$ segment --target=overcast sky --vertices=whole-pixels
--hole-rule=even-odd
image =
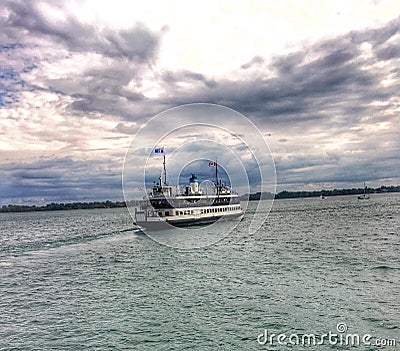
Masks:
[[[122,199],[121,176],[124,157],[135,133],[150,118],[171,107],[194,102],[206,102],[224,105],[248,117],[266,138],[276,165],[277,190],[306,190],[360,187],[365,180],[369,186],[400,184],[400,16],[400,3],[396,1],[143,1],[44,1],[0,0],[0,204]]]

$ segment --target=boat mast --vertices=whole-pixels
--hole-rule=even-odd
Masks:
[[[165,152],[163,155],[163,162],[164,178],[164,185],[167,185],[166,177],[167,177],[166,169],[166,165]]]
[[[218,168],[217,157],[215,162],[216,170],[216,183],[215,181],[216,187],[217,195],[219,195],[218,178]]]

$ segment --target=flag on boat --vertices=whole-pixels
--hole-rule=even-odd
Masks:
[[[217,166],[217,162],[216,161],[213,161],[209,162],[208,166],[210,167],[213,166]]]
[[[164,154],[164,147],[160,147],[162,148],[155,148],[154,150],[154,154]]]

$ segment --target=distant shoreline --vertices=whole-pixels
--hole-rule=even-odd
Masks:
[[[117,201],[115,202],[107,200],[107,201],[82,202],[64,203],[50,203],[42,206],[30,205],[5,205],[0,208],[0,212],[21,212],[44,211],[67,210],[86,209],[114,208],[126,207],[125,201]]]
[[[65,203],[50,203],[42,206],[30,205],[15,205],[11,204],[0,207],[0,213],[19,212],[46,211],[64,210],[87,209],[118,208],[126,207],[126,203],[123,201],[108,201],[79,202]],[[240,198],[243,201],[256,201],[262,199],[289,199],[298,198],[323,197],[346,195],[359,195],[364,193],[364,188],[353,188],[351,189],[337,189],[329,190],[307,191],[282,191],[276,194],[274,194],[267,192],[261,194],[260,192],[256,193],[241,195]],[[372,194],[393,193],[400,192],[400,185],[395,186],[382,186],[378,188],[367,188],[367,193]]]
[[[329,190],[307,191],[288,191],[284,190],[274,195],[274,194],[268,192],[262,193],[258,192],[253,194],[247,194],[240,196],[240,200],[248,200],[250,201],[264,199],[283,199],[298,198],[319,197],[323,196],[324,197],[344,195],[360,195],[364,193],[364,188],[353,188],[351,189],[337,189]],[[400,186],[399,185],[395,186],[382,186],[378,188],[367,188],[366,190],[369,194],[380,193],[391,193],[400,192]]]

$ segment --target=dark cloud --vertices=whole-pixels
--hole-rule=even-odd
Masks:
[[[399,175],[398,171],[400,163],[398,158],[385,157],[385,154],[381,157],[373,158],[361,161],[341,162],[333,164],[325,163],[318,166],[314,166],[307,164],[308,170],[300,171],[292,166],[284,170],[277,166],[278,184],[282,185],[301,184],[319,184],[330,183],[339,188],[341,183],[345,184],[344,187],[349,186],[346,184],[352,184],[357,187],[361,187],[363,182],[370,182],[370,184],[378,184],[378,182],[387,179],[398,179]]]
[[[400,46],[398,45],[396,45],[392,44],[394,45],[389,45],[385,47],[378,49],[376,53],[378,59],[383,60],[389,60],[397,58],[400,58]]]
[[[185,70],[179,71],[166,71],[162,73],[161,77],[163,82],[167,85],[169,89],[179,90],[178,84],[181,83],[191,84],[197,86],[197,88],[205,87],[211,89],[217,87],[217,82],[213,79],[208,79],[205,75]],[[200,83],[200,86],[195,84]]]
[[[103,29],[99,29],[91,25],[85,24],[70,15],[64,20],[52,21],[40,7],[41,3],[33,1],[14,0],[6,2],[7,10],[7,15],[2,24],[2,37],[9,41],[10,39],[16,42],[32,41],[36,42],[45,39],[55,43],[64,45],[70,52],[91,52],[114,58],[124,58],[133,59],[142,62],[149,62],[153,61],[157,51],[160,39],[160,33],[153,33],[143,25],[137,24],[133,28],[121,30],[115,30],[107,28]],[[57,2],[50,3],[50,6],[57,7]]]
[[[71,96],[75,101],[69,106],[74,110],[85,112],[96,111],[117,115],[129,116],[133,114],[129,106],[124,106],[125,100],[135,103],[145,98],[141,94],[126,88],[131,79],[140,87],[144,72],[149,70],[156,61],[161,37],[166,28],[162,28],[160,32],[154,32],[141,24],[135,24],[132,28],[126,29],[99,28],[93,25],[83,23],[67,13],[57,1],[37,2],[18,0],[16,1],[6,1],[0,21],[1,28],[0,37],[0,54],[3,62],[0,74],[0,105],[16,102],[18,91],[44,90]],[[73,59],[76,55],[98,54],[98,62],[105,61],[100,65],[90,68],[82,74],[71,72],[66,76],[54,77],[44,77],[40,70],[43,64],[53,64],[62,59]],[[49,17],[42,5],[45,4],[66,14],[65,20],[55,20]],[[32,70],[36,75],[35,81],[28,82],[20,76],[27,76]]]
[[[245,70],[263,63],[266,61],[260,56],[255,56],[248,62],[242,65],[241,68]]]
[[[91,160],[87,161],[75,160],[69,157],[58,158],[54,157],[48,158],[40,158],[24,164],[16,163],[4,164],[0,172],[2,178],[0,203],[4,204],[11,203],[18,203],[22,200],[30,199],[34,203],[40,203],[43,198],[45,202],[58,201],[56,202],[81,200],[83,201],[103,199],[122,200],[121,177],[122,155],[120,155],[119,162],[108,160]]]
[[[347,40],[355,44],[360,44],[364,42],[371,43],[375,48],[379,48],[380,45],[387,45],[388,40],[398,33],[399,31],[400,17],[398,17],[393,20],[389,22],[385,25],[379,28],[373,28],[365,30],[356,31],[352,31],[346,35]]]
[[[399,33],[398,18],[379,28],[356,31],[307,46],[296,52],[285,55],[276,56],[268,62],[256,57],[242,68],[247,68],[257,63],[258,78],[243,76],[241,80],[220,79],[212,89],[194,87],[174,97],[167,96],[171,104],[177,104],[201,101],[206,101],[226,105],[254,118],[260,123],[272,123],[276,125],[287,125],[311,123],[328,123],[342,114],[347,117],[342,125],[356,124],[367,114],[375,113],[375,108],[370,106],[373,101],[389,99],[398,95],[400,80],[398,69],[398,40],[394,36]],[[393,85],[383,86],[382,82],[390,72],[395,75],[396,80]],[[363,43],[371,45],[371,54],[363,53]],[[168,87],[175,91],[174,81],[164,80]],[[276,73],[272,78],[265,77],[264,71],[272,71]],[[380,60],[386,60],[387,67],[382,68],[377,65]]]
[[[80,76],[76,76],[74,80],[61,79],[47,81],[51,88],[65,94],[73,97],[75,101],[69,106],[71,110],[86,112],[91,112],[95,111],[117,116],[121,116],[128,119],[131,118],[134,107],[145,102],[147,99],[143,94],[133,91],[127,87],[132,80],[137,85],[142,85],[142,78],[141,76],[142,70],[135,65],[125,60],[118,60],[95,69],[90,69],[86,71]]]

